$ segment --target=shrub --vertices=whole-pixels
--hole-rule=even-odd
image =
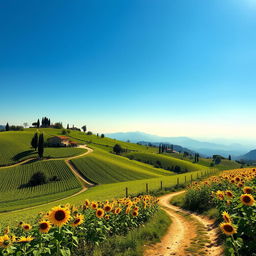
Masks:
[[[37,172],[33,174],[28,183],[29,186],[35,186],[45,184],[47,183],[47,179],[44,173],[42,172]]]

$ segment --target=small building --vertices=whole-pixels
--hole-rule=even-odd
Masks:
[[[51,137],[47,140],[48,146],[57,147],[64,147],[71,146],[70,143],[70,139],[68,137],[64,136],[54,136],[52,137]]]

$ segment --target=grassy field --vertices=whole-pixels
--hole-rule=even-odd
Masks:
[[[134,161],[132,161],[124,157],[114,155],[104,151],[100,149],[96,149],[93,153],[85,157],[72,160],[72,162],[83,175],[90,180],[98,184],[102,184],[119,182],[132,180],[145,179],[150,178],[159,177],[163,175],[170,175],[173,173],[171,172],[160,169],[154,168],[148,165]]]
[[[224,170],[237,169],[241,168],[241,164],[237,163],[237,162],[232,160],[222,159],[220,164],[214,165],[213,167],[220,170]],[[165,155],[182,160],[193,163],[194,159],[194,157],[190,158],[186,157],[183,157],[183,154],[173,153],[166,153]],[[198,164],[207,167],[211,167],[212,159],[204,158],[199,158],[199,160]]]
[[[48,210],[52,207],[61,204],[69,203],[74,204],[82,204],[85,199],[96,200],[104,200],[122,197],[124,197],[126,188],[128,189],[128,193],[134,195],[140,193],[146,193],[146,183],[148,186],[149,192],[154,191],[160,189],[161,180],[163,187],[171,187],[177,185],[177,179],[179,179],[179,184],[184,184],[185,180],[189,182],[191,178],[195,179],[206,173],[203,171],[196,171],[188,174],[184,174],[167,176],[163,176],[156,178],[142,180],[138,180],[108,184],[104,184],[93,187],[86,191],[74,197],[67,199],[60,200],[58,203],[54,202],[47,204],[49,205],[38,206],[34,208],[30,209],[26,209],[14,212],[6,213],[0,213],[0,224],[5,225],[16,225],[20,221],[33,221],[37,214],[39,212]],[[214,170],[208,171],[214,173]],[[10,215],[12,217],[10,220]]]
[[[163,169],[175,171],[175,166],[177,169],[177,165],[180,168],[180,172],[186,172],[207,169],[207,167],[201,166],[203,165],[196,164],[186,161],[181,160],[170,156],[160,154],[156,154],[140,152],[133,152],[135,153],[130,153],[126,154],[127,157],[131,159],[135,159],[135,160],[139,161],[163,168]]]
[[[59,160],[55,160],[53,161],[45,161],[32,163],[10,168],[5,168],[0,170],[0,212],[12,210],[39,204],[65,197],[69,195],[73,194],[81,189],[81,185],[79,182],[63,161]],[[30,179],[33,174],[39,171],[44,172],[47,178],[51,178],[56,175],[59,179],[59,181],[50,182],[46,184],[41,185],[32,187],[26,187],[26,185]]]
[[[35,130],[31,129],[31,130],[20,131],[0,132],[0,166],[10,165],[23,160],[34,157],[38,156],[36,152],[31,148],[30,143],[31,139],[34,134]],[[81,154],[86,150],[79,148],[45,148],[44,156],[46,157],[55,158],[68,157],[77,155]],[[45,136],[45,141],[50,135],[44,132],[46,129],[42,129]],[[52,129],[55,130],[57,129]]]

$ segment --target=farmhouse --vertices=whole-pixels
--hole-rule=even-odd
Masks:
[[[48,146],[57,147],[62,147],[73,146],[77,146],[77,144],[75,142],[71,141],[70,140],[68,137],[64,136],[54,136],[52,137],[47,140],[48,144]]]

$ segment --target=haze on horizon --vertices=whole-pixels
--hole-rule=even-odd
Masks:
[[[255,71],[256,57],[256,6],[255,1],[249,0],[241,2],[230,0],[224,1],[220,0],[212,1],[196,0],[192,2],[187,0],[133,1],[79,1],[73,2],[53,1],[28,1],[24,3],[16,0],[0,2],[0,11],[1,36],[0,45],[0,84],[1,88],[0,101],[0,124],[20,124],[33,121],[47,115],[54,121],[68,122],[80,127],[86,123],[91,131],[106,133],[125,131],[139,131],[162,136],[183,136],[208,139],[225,138],[232,141],[256,141],[255,99],[256,93],[256,75]]]

